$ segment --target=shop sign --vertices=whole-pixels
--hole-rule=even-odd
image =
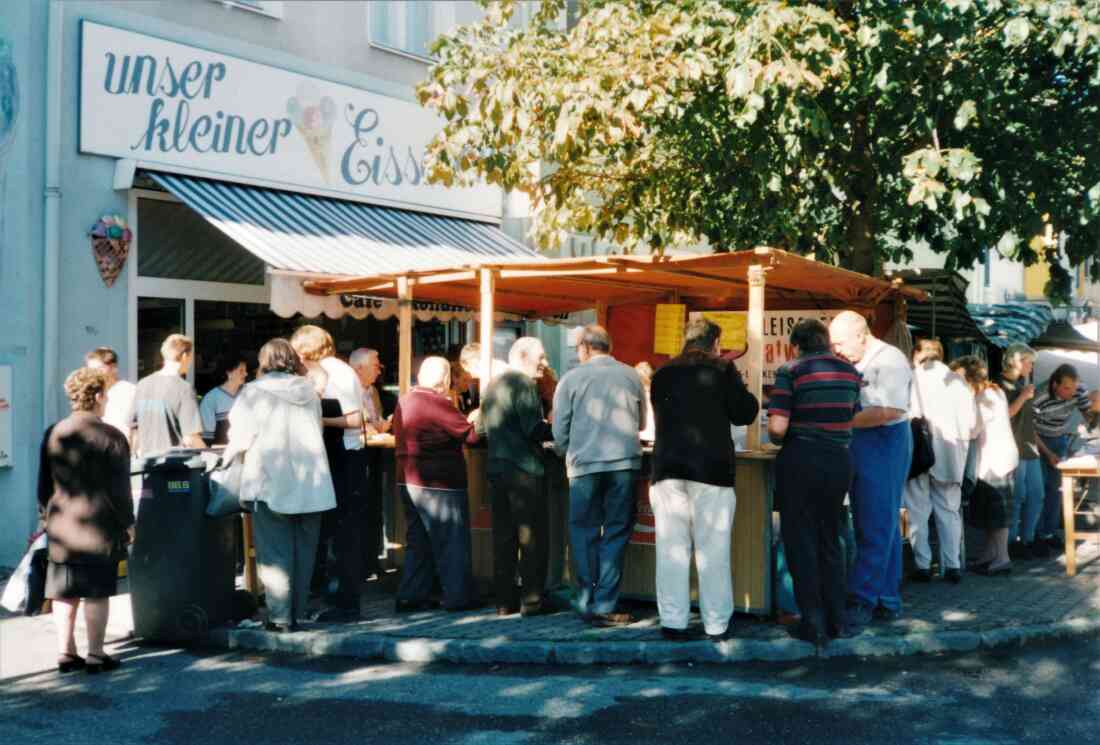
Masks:
[[[303,189],[392,206],[433,209],[467,217],[500,218],[501,198],[498,189],[484,185],[459,189],[428,184],[424,166],[425,148],[443,124],[437,116],[413,103],[158,38],[85,21],[82,25],[80,126],[80,152],[134,160],[149,165],[209,172],[211,178],[257,180],[290,189]]]
[[[4,364],[0,369],[0,468],[8,468],[14,466],[12,451],[13,452],[12,367]]]
[[[780,366],[795,358],[789,342],[790,333],[799,321],[810,318],[819,320],[827,325],[841,311],[837,310],[776,310],[764,312],[763,345],[763,385],[773,385],[776,372]],[[714,319],[722,325],[725,333],[727,323],[732,327],[741,325],[732,323],[731,316],[748,317],[745,311],[723,311],[716,313],[692,313],[690,318],[713,315],[723,317]],[[734,362],[743,376],[748,375],[748,356],[741,356]],[[729,349],[743,351],[747,350],[747,340],[744,335],[736,336],[741,346],[731,346]],[[724,332],[723,341],[727,338]]]

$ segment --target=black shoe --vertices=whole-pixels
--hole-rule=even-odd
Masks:
[[[1028,550],[1031,558],[1036,559],[1045,559],[1050,558],[1051,552],[1048,543],[1043,539],[1036,539],[1034,542],[1028,545]]]
[[[697,640],[699,635],[689,628],[681,629],[677,629],[661,626],[661,634],[664,640],[681,642]]]
[[[726,630],[719,634],[713,634],[707,633],[706,637],[710,642],[719,643],[728,640],[733,639],[735,636],[734,624],[731,620],[726,629]]]
[[[291,626],[288,624],[265,622],[263,626],[264,630],[273,633],[285,633],[291,630]]]
[[[810,643],[818,647],[823,647],[828,643],[829,639],[825,634],[810,628],[805,627],[801,624],[797,624],[786,627],[787,634],[794,639]]]
[[[545,602],[541,602],[537,604],[521,604],[520,613],[522,617],[527,618],[545,615],[549,615],[555,612],[554,609]]]
[[[324,608],[311,619],[315,622],[322,623],[352,623],[360,620],[360,613],[358,609],[335,607]]]
[[[1011,564],[1006,564],[995,569],[991,568],[990,565],[986,565],[980,570],[976,570],[979,575],[990,577],[1009,576],[1012,572]]]
[[[84,669],[86,665],[85,659],[75,654],[66,654],[58,657],[57,664],[57,669],[59,673],[68,673]]]
[[[984,574],[992,564],[991,559],[986,561],[975,562],[968,566],[968,571],[977,574]]]
[[[858,635],[866,629],[870,624],[874,616],[872,610],[865,605],[861,604],[856,604],[848,610],[846,619],[845,628],[840,636],[847,638]]]
[[[432,600],[422,601],[409,601],[396,599],[394,611],[399,614],[435,610],[438,606]]]
[[[872,613],[873,619],[877,621],[890,622],[896,621],[900,618],[901,614],[899,610],[891,610],[880,605],[875,608]]]
[[[915,583],[930,583],[932,580],[932,575],[930,569],[916,568],[909,576],[909,581]]]
[[[944,571],[943,577],[945,581],[948,581],[956,585],[960,584],[962,581],[961,571],[957,568],[949,568]]]
[[[498,606],[496,610],[496,615],[499,617],[504,617],[518,614],[521,609],[517,606]]]
[[[120,661],[105,654],[97,655],[88,654],[84,669],[89,674],[98,674],[104,672],[110,672],[120,667]]]
[[[1036,558],[1032,551],[1032,544],[1027,544],[1020,540],[1012,542],[1008,549],[1009,556],[1014,560],[1019,560],[1026,561]]]
[[[1063,540],[1056,535],[1052,535],[1043,540],[1050,552],[1057,554],[1064,552],[1065,544]]]

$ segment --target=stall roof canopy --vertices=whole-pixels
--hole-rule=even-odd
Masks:
[[[696,308],[734,308],[747,306],[747,270],[754,264],[766,269],[766,302],[769,307],[800,309],[849,307],[869,309],[895,293],[913,299],[924,299],[923,291],[839,268],[776,249],[761,247],[752,250],[695,256],[607,256],[579,259],[557,259],[525,263],[471,262],[400,274],[379,272],[353,279],[311,280],[304,283],[307,292],[323,296],[354,293],[394,297],[397,276],[413,278],[413,296],[418,300],[453,303],[475,307],[480,303],[478,269],[495,269],[495,310],[537,318],[593,308],[600,303],[611,305],[639,302],[664,302],[673,297]]]
[[[1053,313],[1050,306],[1044,303],[1031,303],[1022,302],[989,305],[977,304],[968,304],[968,309],[990,341],[1002,348],[1017,342],[1026,344],[1043,334],[1053,318]]]
[[[1079,332],[1067,321],[1058,320],[1051,323],[1043,334],[1031,342],[1031,346],[1037,348],[1052,348],[1084,352],[1100,353],[1100,343],[1085,336]]]
[[[492,224],[225,182],[148,171],[148,176],[205,218],[210,223],[274,269],[313,274],[356,276],[478,261],[506,263],[512,261],[537,262],[541,257],[536,251],[511,238]]]

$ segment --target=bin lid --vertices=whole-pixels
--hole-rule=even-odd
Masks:
[[[208,470],[216,465],[224,448],[210,449],[175,448],[167,451],[134,458],[131,461],[131,475],[153,471],[161,468],[180,469],[197,469]]]

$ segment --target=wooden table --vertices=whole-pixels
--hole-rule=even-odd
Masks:
[[[1075,516],[1081,513],[1079,508],[1084,499],[1075,500],[1074,489],[1074,481],[1078,478],[1100,478],[1100,459],[1095,456],[1080,456],[1061,463],[1058,468],[1062,475],[1062,498],[1065,541],[1066,576],[1074,576],[1076,572],[1076,539],[1100,539],[1100,532],[1091,531],[1087,532],[1077,531],[1075,527]]]

